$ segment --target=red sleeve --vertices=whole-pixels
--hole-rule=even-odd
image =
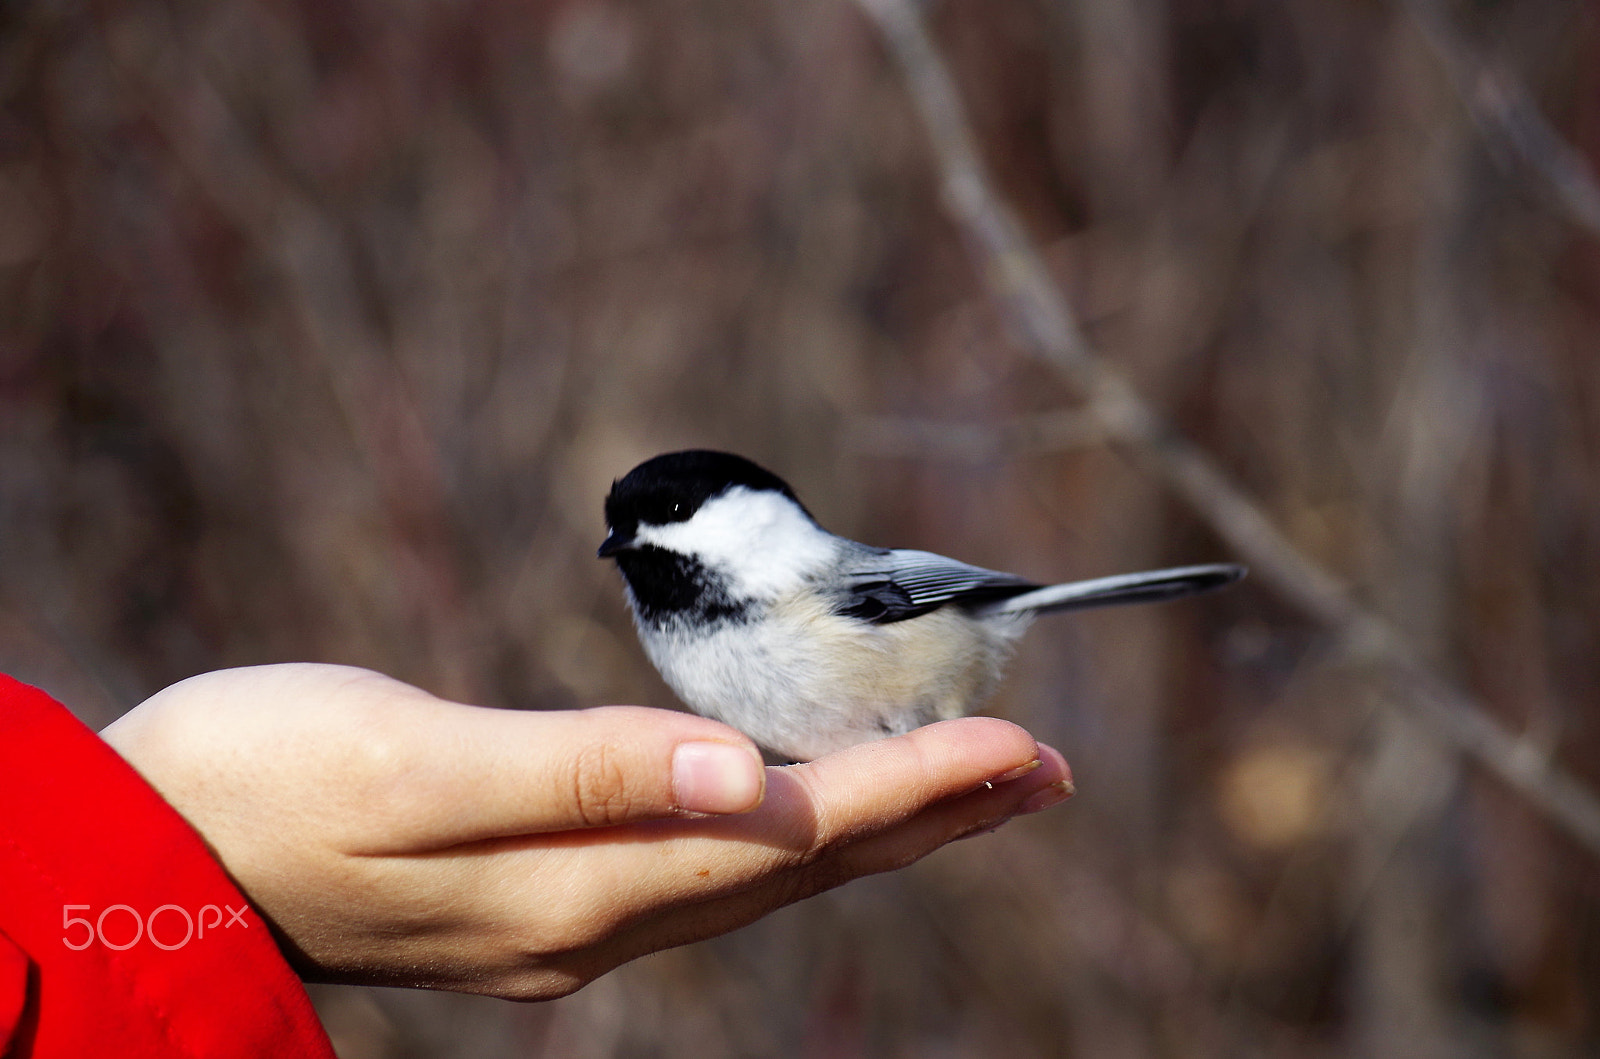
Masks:
[[[155,1057],[334,1057],[304,988],[284,960],[265,924],[209,852],[199,835],[98,736],[42,692],[0,675],[0,1054],[35,1059],[84,1056]]]

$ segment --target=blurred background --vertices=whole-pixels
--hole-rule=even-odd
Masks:
[[[1239,557],[1187,503],[1072,419],[1078,398],[991,296],[985,262],[941,203],[939,169],[900,72],[863,10],[847,0],[336,0],[20,0],[0,7],[0,669],[44,687],[98,727],[173,680],[223,666],[306,659],[370,666],[456,699],[527,710],[674,701],[637,648],[614,570],[594,559],[608,484],[649,454],[692,444],[743,452],[788,477],[826,526],[862,540],[930,549],[1044,580]],[[1406,634],[1423,662],[1592,788],[1600,773],[1600,236],[1536,164],[1542,150],[1592,173],[1600,156],[1600,12],[1579,0],[1484,0],[1433,9],[1434,33],[1400,0],[944,0],[923,7],[996,183],[1103,358],[1236,479],[1298,548]],[[1322,628],[1259,578],[1204,600],[1054,619],[1034,627],[992,709],[1067,751],[1080,791],[1071,805],[789,909],[730,937],[646,958],[552,1004],[326,986],[313,994],[344,1059],[480,1056],[1578,1056],[1600,1051],[1600,860],[1539,809],[1413,723]],[[1522,92],[1564,143],[1497,133],[1493,106]]]

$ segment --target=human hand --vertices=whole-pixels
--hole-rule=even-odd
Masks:
[[[261,914],[275,925],[292,964],[309,979],[436,988],[532,1000],[562,996],[636,956],[732,930],[787,904],[858,877],[905,866],[948,842],[1066,798],[1071,788],[1065,760],[1014,725],[988,717],[953,720],[793,766],[764,768],[751,741],[725,725],[688,714],[632,707],[546,712],[495,710],[452,703],[371,671],[329,665],[293,664],[209,672],[166,688],[101,733],[202,835]]]

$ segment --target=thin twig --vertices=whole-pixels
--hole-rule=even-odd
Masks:
[[[1596,236],[1600,236],[1600,184],[1584,157],[1561,137],[1539,109],[1527,89],[1503,69],[1493,67],[1463,37],[1445,15],[1438,0],[1400,0],[1445,69],[1469,116],[1491,149],[1503,161],[1509,152],[1543,179],[1555,201],[1570,221]]]
[[[1419,718],[1437,739],[1489,768],[1595,854],[1600,854],[1600,798],[1527,741],[1511,733],[1468,694],[1432,672],[1401,631],[1359,603],[1346,583],[1305,556],[1207,453],[1168,426],[1126,381],[1095,354],[1040,256],[988,178],[951,77],[914,0],[856,0],[879,27],[927,129],[939,165],[946,203],[968,236],[984,268],[985,277],[1010,320],[1036,351],[1076,388],[1113,443],[1184,498],[1253,569],[1254,573],[1329,631],[1349,656],[1379,666],[1394,682],[1400,694],[1384,696],[1385,703]]]

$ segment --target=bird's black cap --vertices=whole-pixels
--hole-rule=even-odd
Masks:
[[[622,478],[615,481],[605,503],[605,518],[611,533],[599,551],[603,558],[629,546],[640,522],[658,525],[687,520],[707,501],[735,487],[779,492],[806,511],[790,487],[781,478],[742,456],[711,450],[688,450],[659,455],[640,464]]]

